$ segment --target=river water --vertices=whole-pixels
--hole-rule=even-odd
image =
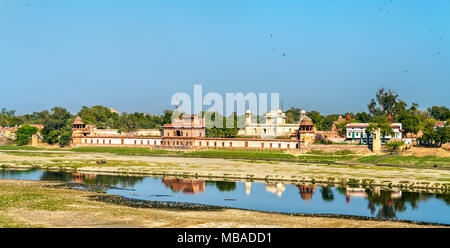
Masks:
[[[186,202],[264,211],[288,213],[351,215],[373,217],[384,219],[392,219],[430,222],[444,224],[450,224],[450,194],[419,193],[415,192],[388,191],[377,189],[370,189],[335,187],[324,187],[313,185],[300,185],[276,183],[237,182],[221,181],[210,181],[206,180],[110,175],[102,175],[62,172],[52,172],[35,169],[25,171],[17,170],[0,169],[0,179],[14,179],[71,182],[98,185],[106,185],[114,187],[106,189],[107,193],[143,200]]]

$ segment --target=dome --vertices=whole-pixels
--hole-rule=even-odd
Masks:
[[[74,121],[73,124],[76,125],[80,125],[84,124],[80,116],[77,116]]]
[[[300,125],[313,125],[312,119],[309,117],[305,115],[305,117],[304,115],[300,121]]]

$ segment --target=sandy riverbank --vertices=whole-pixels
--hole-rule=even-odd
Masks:
[[[109,196],[105,194],[89,192],[56,187],[61,183],[49,182],[13,180],[0,180],[0,227],[269,227],[348,228],[415,228],[434,227],[427,225],[420,225],[411,223],[371,220],[360,220],[326,217],[291,216],[284,214],[265,213],[250,211],[229,209],[203,210],[184,210],[153,208],[137,208],[93,200],[100,195]]]

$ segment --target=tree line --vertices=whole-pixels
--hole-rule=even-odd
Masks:
[[[367,112],[352,113],[348,112],[339,114],[323,115],[313,110],[306,113],[312,120],[317,130],[322,131],[331,131],[333,124],[341,115],[345,119],[348,115],[351,122],[371,123],[370,129],[380,128],[383,135],[392,134],[392,129],[388,123],[388,116],[392,115],[392,122],[400,122],[406,132],[416,134],[421,130],[424,135],[420,141],[425,144],[444,143],[448,141],[448,127],[440,128],[435,128],[434,124],[437,120],[449,122],[450,118],[450,109],[444,106],[433,106],[425,110],[420,110],[418,103],[413,103],[409,106],[393,90],[381,88],[377,91],[374,99],[371,99],[367,106]],[[2,109],[0,115],[0,126],[18,126],[30,124],[38,124],[43,125],[44,129],[40,131],[44,142],[51,144],[58,143],[62,146],[70,144],[72,133],[72,124],[76,116],[80,116],[86,125],[95,125],[101,129],[117,129],[121,132],[133,131],[139,129],[160,129],[165,124],[171,123],[173,110],[165,110],[162,115],[153,115],[136,112],[132,113],[124,112],[120,114],[112,111],[108,108],[100,105],[89,107],[84,106],[75,116],[62,107],[55,107],[51,109],[18,116],[14,110]],[[209,137],[236,137],[238,132],[237,121],[242,121],[245,116],[239,116],[235,113],[228,117],[221,116],[217,113],[202,112],[202,116],[212,115],[212,121],[219,117],[223,119],[224,128],[207,128],[206,132]],[[299,123],[301,116],[301,108],[292,107],[285,111],[287,123]],[[23,143],[25,139],[22,137],[31,137],[30,133],[35,133],[35,129],[28,127],[18,133]],[[346,121],[336,125],[340,132],[344,135]],[[227,121],[233,121],[234,128],[226,128]],[[264,116],[257,116],[257,123],[263,122]]]

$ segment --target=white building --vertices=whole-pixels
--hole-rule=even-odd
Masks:
[[[299,124],[286,124],[286,117],[282,110],[278,109],[279,110],[273,110],[265,114],[265,123],[256,123],[256,117],[248,110],[246,111],[245,118],[245,129],[240,131],[237,135],[253,136],[270,137],[285,136],[289,136],[293,133],[299,128]]]
[[[346,125],[346,139],[353,142],[367,143],[367,138],[366,129],[368,128],[369,124],[370,123],[350,123]],[[383,140],[397,139],[400,140],[402,139],[402,124],[400,123],[392,123],[391,126],[393,128],[394,134],[393,136],[388,135],[383,137]],[[371,143],[372,138],[372,134],[370,134],[369,139],[369,143]]]

